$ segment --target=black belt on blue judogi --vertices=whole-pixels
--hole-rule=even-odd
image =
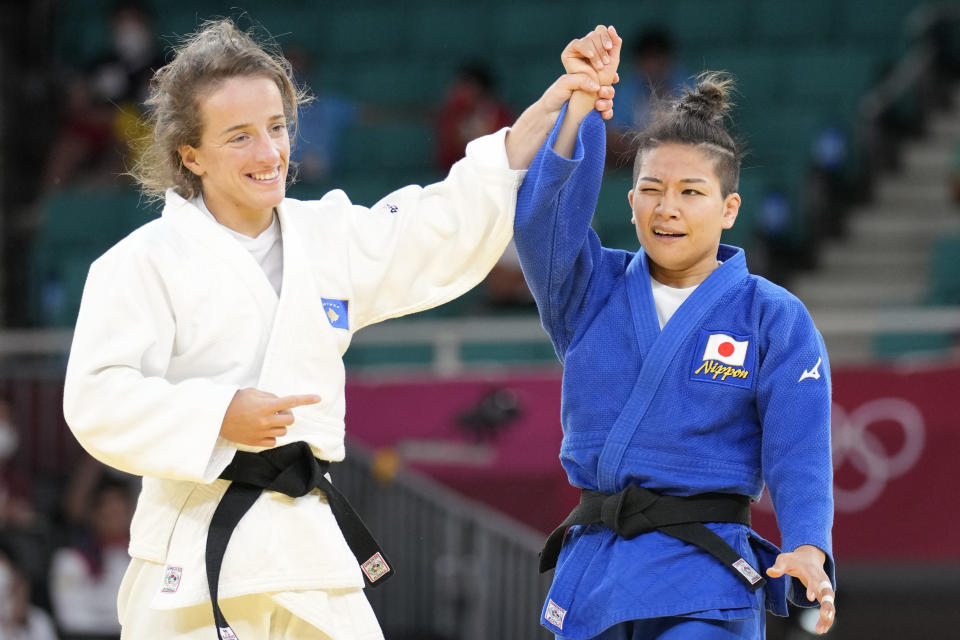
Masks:
[[[300,497],[317,488],[324,493],[338,525],[347,543],[360,565],[367,584],[376,587],[394,574],[379,545],[345,497],[324,475],[332,463],[314,457],[309,445],[304,442],[295,442],[256,453],[239,451],[219,477],[232,481],[219,503],[210,522],[206,544],[205,559],[207,578],[216,626],[220,640],[234,640],[236,636],[224,617],[218,602],[218,583],[225,551],[234,529],[264,490],[276,491],[291,497]]]
[[[705,526],[704,522],[728,522],[750,526],[750,499],[746,496],[733,494],[707,493],[684,497],[661,495],[634,484],[615,494],[582,489],[579,504],[549,536],[540,554],[540,573],[555,568],[567,529],[574,525],[604,524],[623,538],[630,539],[647,532],[658,531],[698,547],[710,554],[732,570],[753,592],[765,585],[766,579],[722,538]]]

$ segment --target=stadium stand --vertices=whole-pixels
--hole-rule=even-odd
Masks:
[[[761,0],[732,0],[721,4],[707,0],[574,3],[568,0],[556,2],[498,2],[488,7],[463,7],[433,0],[418,0],[401,3],[373,2],[350,6],[317,5],[289,0],[251,0],[240,11],[231,3],[208,0],[175,6],[159,0],[148,0],[156,29],[168,44],[209,16],[232,15],[272,33],[282,47],[290,42],[306,48],[319,64],[312,80],[322,89],[406,115],[384,121],[358,122],[345,131],[334,176],[318,185],[295,185],[291,195],[314,198],[327,188],[342,187],[358,203],[371,204],[390,190],[406,183],[425,183],[438,178],[431,168],[433,138],[429,125],[430,106],[450,80],[458,63],[469,57],[487,58],[498,77],[500,93],[518,111],[562,70],[555,54],[544,56],[548,43],[563,43],[598,21],[614,23],[625,37],[653,24],[668,26],[677,40],[678,56],[688,70],[724,69],[738,78],[739,104],[732,118],[748,148],[741,182],[742,212],[735,228],[725,233],[725,241],[749,247],[776,248],[769,261],[795,266],[769,274],[787,279],[816,264],[825,232],[823,219],[842,221],[845,203],[825,202],[812,176],[815,144],[829,127],[845,147],[845,162],[833,188],[855,200],[865,197],[857,113],[861,99],[911,43],[908,18],[920,3],[904,0],[875,3],[850,1],[768,2]],[[107,35],[104,19],[113,3],[97,0],[80,8],[64,5],[58,17],[59,51],[63,61],[80,67],[96,57]],[[612,171],[602,187],[594,227],[609,246],[633,249],[637,245],[622,195],[629,186],[629,173]],[[32,283],[43,290],[43,272],[74,271],[86,260],[74,250],[47,255],[63,216],[55,213],[67,195],[51,198],[33,249]],[[55,289],[33,295],[32,316],[45,326],[69,326],[75,302],[63,302],[63,312],[40,312],[43,297],[76,301],[82,277],[63,278],[62,294]],[[436,318],[483,311],[482,300],[469,298],[428,314]],[[900,120],[909,121],[923,112],[922,100],[909,92],[899,99]],[[118,238],[130,228],[123,219],[99,224],[105,237]],[[79,254],[92,256],[91,244]]]

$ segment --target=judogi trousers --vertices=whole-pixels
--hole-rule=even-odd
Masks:
[[[372,609],[362,589],[340,589],[254,594],[220,600],[221,608],[239,640],[383,640],[383,635]],[[164,566],[134,558],[126,571],[118,596],[118,614],[122,629],[121,640],[209,640],[216,635],[210,603],[170,610],[151,609],[149,605],[162,582]]]

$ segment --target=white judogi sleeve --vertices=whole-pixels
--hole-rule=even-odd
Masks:
[[[218,435],[224,414],[239,386],[200,374],[174,383],[165,377],[174,348],[178,321],[170,302],[169,281],[165,280],[157,264],[158,252],[137,246],[144,233],[138,233],[94,262],[87,278],[68,364],[64,394],[64,413],[75,436],[89,453],[104,463],[131,474],[211,483],[232,459],[236,449]]]
[[[349,215],[346,231],[349,237],[349,261],[354,297],[351,302],[356,305],[355,329],[390,318],[434,307],[465,293],[482,281],[499,259],[512,237],[516,194],[525,172],[510,170],[505,148],[506,128],[495,134],[468,143],[466,158],[455,164],[444,181],[424,187],[412,185],[391,193],[362,214]]]

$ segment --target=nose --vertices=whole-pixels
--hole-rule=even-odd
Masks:
[[[663,193],[655,209],[659,213],[672,217],[678,217],[680,212],[679,205],[679,196],[671,189],[666,189]]]
[[[274,139],[265,131],[263,134],[257,137],[255,149],[255,158],[258,162],[273,163],[277,161],[281,156],[280,149],[280,143]]]

